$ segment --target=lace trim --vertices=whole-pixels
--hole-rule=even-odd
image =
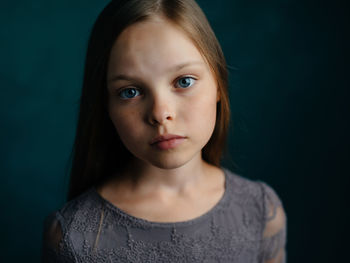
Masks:
[[[278,255],[278,253],[285,249],[286,232],[286,228],[282,228],[278,233],[273,236],[266,238],[265,237],[262,241],[262,252],[260,256],[262,261],[266,260],[270,260],[276,258]],[[282,262],[285,262],[286,260],[287,259],[283,258]]]

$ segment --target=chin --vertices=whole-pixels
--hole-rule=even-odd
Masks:
[[[143,160],[147,163],[152,165],[158,168],[163,169],[175,169],[181,167],[187,163],[186,161],[182,160],[173,160],[175,159],[169,160],[161,160],[157,159],[159,160]]]
[[[166,156],[151,156],[154,158],[142,158],[142,160],[146,163],[161,169],[176,169],[181,167],[185,165],[193,159],[193,155],[191,159],[191,157],[187,157],[182,154],[181,156],[176,156],[172,155]]]

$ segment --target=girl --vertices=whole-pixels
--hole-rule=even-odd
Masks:
[[[226,65],[221,49],[215,36],[199,6],[192,0],[117,0],[109,3],[99,16],[91,34],[87,53],[78,127],[75,141],[68,202],[63,208],[49,216],[45,221],[43,256],[44,262],[285,262],[286,217],[280,199],[267,184],[246,179],[219,166],[225,142],[229,119],[229,106]]]

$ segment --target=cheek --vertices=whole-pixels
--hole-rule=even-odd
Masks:
[[[134,139],[140,136],[139,134],[142,132],[141,127],[137,125],[139,117],[140,117],[140,113],[135,111],[131,111],[125,112],[111,109],[109,113],[109,115],[120,138],[127,148],[130,143],[134,141]]]
[[[186,117],[186,121],[191,127],[199,132],[198,136],[202,138],[205,137],[205,138],[210,137],[214,129],[216,121],[216,111],[217,107],[216,92],[209,92],[199,96],[198,96],[190,102],[189,106],[186,111],[185,107],[186,113],[184,113]]]

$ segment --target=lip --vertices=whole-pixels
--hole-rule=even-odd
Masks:
[[[156,137],[153,139],[152,139],[150,143],[151,145],[154,144],[164,141],[166,141],[174,139],[183,139],[186,137],[177,135],[170,134],[166,134],[161,136]]]
[[[151,145],[156,147],[160,150],[167,150],[175,148],[183,142],[186,138],[187,137],[177,135],[167,134],[165,135],[156,137],[151,141]]]

